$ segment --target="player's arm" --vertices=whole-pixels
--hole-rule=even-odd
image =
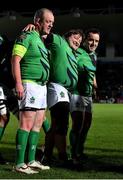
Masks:
[[[96,90],[98,86],[97,85],[96,76],[94,76],[94,78],[93,85]]]
[[[26,52],[27,49],[23,46],[18,44],[15,44],[13,48],[12,56],[11,60],[12,72],[13,77],[15,81],[15,88],[17,95],[17,96],[20,100],[23,96],[24,89],[23,88],[21,76],[20,62],[22,58]]]
[[[24,27],[22,31],[26,31],[24,32],[28,31],[32,31],[35,30],[35,25],[33,24],[29,24],[25,27]]]
[[[94,76],[93,87],[94,87],[93,90],[93,94],[96,100],[97,98],[98,100],[98,93],[99,95],[97,82],[96,80],[96,76]]]
[[[47,47],[48,48],[53,41],[53,34],[50,33],[49,35],[42,35],[42,39],[44,40],[45,44]],[[21,30],[26,32],[27,31],[31,31],[35,30],[35,25],[33,24],[29,24],[25,27],[23,28],[25,29]]]

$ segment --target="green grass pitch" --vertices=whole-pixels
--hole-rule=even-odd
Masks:
[[[93,118],[92,125],[88,134],[87,140],[85,146],[85,153],[88,154],[88,160],[84,161],[81,170],[73,170],[62,168],[54,167],[47,171],[40,171],[39,174],[29,175],[13,172],[12,169],[15,159],[15,137],[18,126],[18,120],[11,114],[11,119],[6,129],[2,140],[0,146],[0,151],[4,158],[6,158],[9,163],[4,165],[0,164],[0,179],[123,179],[123,104],[94,104],[93,109]],[[44,142],[44,134],[42,130],[41,132],[39,146]],[[47,112],[47,116],[49,117],[49,112]],[[70,120],[70,127],[71,125],[71,118]],[[68,141],[68,147],[69,145],[69,139]]]

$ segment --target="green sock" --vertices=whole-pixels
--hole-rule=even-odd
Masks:
[[[16,165],[23,164],[25,159],[25,152],[27,144],[29,132],[21,129],[18,129],[16,137],[16,154],[17,152],[16,157]]]
[[[0,127],[0,139],[1,141],[5,128],[4,127]]]
[[[47,133],[50,127],[50,124],[48,119],[46,117],[45,119],[42,126],[45,133]]]
[[[39,137],[39,132],[34,131],[30,131],[28,143],[28,149],[29,147],[28,154],[28,161],[30,162],[35,160],[36,148],[38,143]]]

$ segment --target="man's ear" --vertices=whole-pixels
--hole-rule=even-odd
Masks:
[[[35,24],[37,26],[41,25],[40,24],[39,21],[40,23],[40,18],[37,18]]]

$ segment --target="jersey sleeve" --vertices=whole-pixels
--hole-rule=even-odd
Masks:
[[[15,44],[18,44],[23,46],[27,49],[29,46],[31,42],[31,32],[22,32],[18,38],[16,39]]]

